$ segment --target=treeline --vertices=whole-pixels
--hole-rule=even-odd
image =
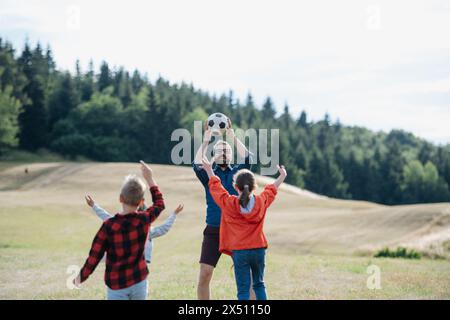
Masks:
[[[272,100],[268,97],[262,106],[256,106],[250,93],[244,102],[235,98],[232,91],[218,96],[196,89],[190,83],[172,84],[160,77],[153,83],[137,70],[130,72],[119,67],[112,68],[104,61],[97,72],[91,62],[87,70],[82,70],[77,61],[75,74],[57,69],[50,48],[44,48],[39,44],[32,48],[28,43],[20,53],[15,52],[11,44],[0,39],[0,153],[5,153],[14,148],[33,151],[45,148],[71,158],[81,156],[100,161],[135,161],[142,159],[154,163],[170,163],[171,149],[176,142],[170,142],[170,135],[174,129],[182,127],[192,130],[193,120],[205,120],[207,115],[214,112],[222,112],[230,116],[234,125],[240,128],[280,128],[280,160],[289,169],[288,182],[318,193],[338,198],[366,200],[388,204],[450,201],[450,146],[437,146],[401,130],[394,130],[389,133],[375,132],[359,127],[345,126],[338,122],[331,122],[328,115],[318,122],[310,122],[305,111],[296,119],[290,114],[288,105],[284,106],[284,112],[277,116]]]

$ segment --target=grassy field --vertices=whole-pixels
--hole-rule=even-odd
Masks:
[[[441,204],[387,207],[365,202],[345,201],[325,198],[285,185],[270,211],[265,227],[270,246],[266,263],[266,281],[269,297],[273,299],[450,299],[450,260],[446,259],[450,232],[449,204]],[[118,190],[125,174],[138,171],[138,166],[134,164],[65,163],[0,164],[0,299],[105,299],[105,287],[102,280],[104,267],[102,262],[92,277],[85,282],[81,290],[70,290],[66,287],[67,269],[70,265],[82,265],[87,255],[92,238],[101,223],[84,203],[83,196],[88,192],[103,206],[113,212],[118,210]],[[198,270],[198,260],[204,225],[205,204],[202,188],[189,168],[166,166],[154,166],[155,175],[166,198],[167,208],[160,220],[165,219],[178,203],[184,203],[186,209],[179,217],[172,230],[164,237],[155,239],[153,263],[150,267],[150,299],[195,299]],[[235,299],[235,287],[231,259],[223,255],[214,275],[212,286],[212,297],[218,299]],[[419,260],[372,258],[374,251],[385,246],[395,247],[399,245],[411,246],[430,256],[440,256],[440,259],[423,258]],[[371,265],[379,266],[381,273],[381,289],[369,290],[366,285],[369,275],[366,268]],[[30,174],[23,173],[26,166]]]

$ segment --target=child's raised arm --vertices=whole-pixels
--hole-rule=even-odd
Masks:
[[[90,195],[86,195],[85,198],[87,204],[92,208],[94,212],[98,217],[104,221],[110,219],[112,216],[109,212],[97,205],[93,199]]]
[[[153,222],[160,214],[164,210],[165,206],[164,200],[162,194],[159,189],[154,179],[153,178],[153,174],[152,170],[144,161],[140,161],[142,174],[147,183],[150,188],[150,193],[151,191],[153,205],[149,207],[145,210],[147,216],[149,220],[149,222]]]
[[[207,174],[210,179],[215,175],[214,171],[213,171],[211,162],[205,157],[203,157],[202,162],[203,169],[205,170]]]
[[[150,239],[160,237],[164,235],[170,230],[174,223],[178,214],[183,210],[183,205],[179,205],[171,215],[165,220],[163,224],[151,228],[150,233]]]
[[[210,162],[205,156],[202,161],[203,167],[206,172],[207,172],[209,179],[208,185],[211,195],[216,203],[219,207],[223,207],[228,200],[228,199],[232,197],[223,186],[219,178],[215,175]]]
[[[276,179],[274,183],[266,185],[263,191],[260,195],[261,196],[266,207],[267,208],[270,206],[275,199],[279,187],[283,182],[285,179],[287,175],[286,171],[284,166],[278,166],[278,169],[280,174],[278,178]]]
[[[275,188],[279,188],[279,187],[284,181],[287,175],[287,173],[284,166],[283,165],[281,166],[278,165],[277,167],[280,175],[279,176],[273,184],[277,187]]]

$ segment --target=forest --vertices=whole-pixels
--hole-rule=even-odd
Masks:
[[[401,129],[388,132],[375,132],[362,127],[346,125],[331,119],[326,113],[320,121],[311,121],[304,110],[296,119],[286,103],[279,113],[271,98],[267,97],[262,105],[257,106],[251,93],[241,102],[231,90],[220,95],[211,94],[188,83],[172,83],[160,76],[151,82],[148,75],[138,70],[129,71],[119,66],[111,66],[104,60],[96,70],[92,61],[85,71],[76,60],[74,72],[59,69],[56,65],[51,48],[38,43],[33,47],[27,42],[19,53],[11,43],[0,38],[0,157],[14,150],[36,151],[46,149],[73,160],[80,156],[96,161],[121,162],[144,160],[150,163],[170,164],[171,149],[177,143],[170,140],[171,132],[178,127],[193,130],[193,120],[205,120],[212,112],[222,112],[232,119],[234,128],[255,128],[280,129],[280,161],[289,171],[287,182],[314,192],[336,198],[364,200],[390,205],[415,203],[450,202],[450,145],[436,145]]]

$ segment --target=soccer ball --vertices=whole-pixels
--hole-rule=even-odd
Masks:
[[[212,134],[215,135],[222,135],[224,134],[226,129],[228,129],[229,125],[227,116],[221,113],[214,113],[209,116],[207,121],[208,125],[208,127],[212,130]]]

